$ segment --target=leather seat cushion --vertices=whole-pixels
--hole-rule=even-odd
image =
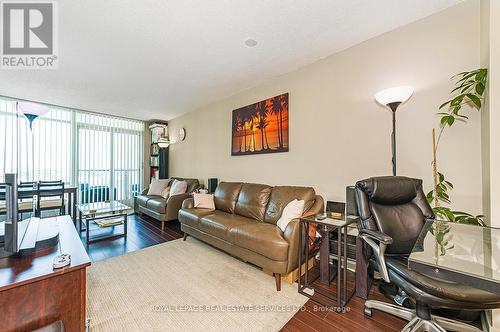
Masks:
[[[179,210],[179,214],[178,218],[181,222],[189,225],[193,227],[198,228],[198,227],[200,223],[200,219],[206,216],[213,214],[214,212],[213,210],[205,209],[194,208],[191,208],[187,209],[183,209]]]
[[[217,210],[220,210],[229,213],[234,213],[234,209],[243,183],[237,182],[221,182],[217,187],[214,194],[214,199],[215,205]]]
[[[446,299],[446,298],[462,302],[477,302],[487,304],[496,303],[500,303],[500,294],[493,293],[460,283],[456,283],[452,281],[429,276],[422,274],[408,268],[408,262],[407,257],[401,256],[386,256],[386,266],[395,273],[399,275],[410,284],[427,293],[439,298]]]
[[[268,223],[276,224],[277,220],[281,217],[283,210],[289,202],[295,199],[304,200],[304,212],[308,211],[314,204],[316,197],[314,189],[310,187],[282,186],[277,186],[272,189],[271,196],[266,210],[265,215],[264,221]]]
[[[230,242],[244,248],[255,252],[275,261],[286,261],[288,258],[288,242],[283,238],[282,231],[275,225],[258,222],[253,222],[233,227],[230,231]]]
[[[239,215],[258,220],[259,221],[264,221],[264,215],[271,193],[272,187],[267,185],[246,183],[242,185],[235,207],[235,213]]]
[[[143,207],[147,207],[147,202],[150,198],[149,196],[145,195],[140,195],[136,197],[136,201],[138,205]]]
[[[147,202],[147,208],[155,211],[159,213],[164,213],[166,212],[166,208],[167,202],[163,197],[159,196],[149,196],[151,197]]]
[[[211,215],[205,216],[201,218],[198,228],[203,231],[211,235],[219,238],[226,241],[230,242],[229,235],[229,231],[234,227],[245,224],[258,222],[252,219],[237,215],[215,210]]]

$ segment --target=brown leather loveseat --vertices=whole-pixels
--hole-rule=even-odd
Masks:
[[[235,182],[221,182],[214,193],[215,210],[193,208],[193,198],[184,201],[178,217],[182,231],[229,253],[273,273],[275,277],[277,290],[281,288],[281,275],[289,273],[297,268],[298,262],[299,221],[295,220],[291,221],[283,232],[276,224],[285,206],[294,199],[301,199],[305,201],[304,212],[315,214],[323,211],[323,199],[315,194],[314,189],[309,187],[278,186],[272,187],[267,185]]]
[[[167,221],[177,220],[178,212],[182,205],[182,202],[187,198],[191,197],[191,193],[199,189],[200,185],[198,179],[171,177],[169,185],[171,185],[174,180],[185,180],[187,183],[187,188],[186,193],[170,196],[166,199],[161,196],[155,195],[147,195],[148,189],[147,187],[140,195],[136,197],[136,211],[140,214],[145,214],[162,222],[161,223],[162,231],[164,228],[164,222]]]

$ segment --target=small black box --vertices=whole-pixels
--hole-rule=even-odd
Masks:
[[[216,178],[208,178],[207,188],[209,193],[214,193],[217,187],[218,183],[218,179]]]

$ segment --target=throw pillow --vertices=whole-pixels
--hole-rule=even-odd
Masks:
[[[165,199],[167,199],[168,198],[170,193],[170,189],[171,187],[169,186],[167,187],[162,191],[161,196]]]
[[[288,203],[283,210],[282,214],[278,221],[277,222],[277,226],[284,232],[287,226],[292,220],[300,217],[303,213],[305,201],[304,200],[300,200],[294,199],[294,200]]]
[[[169,185],[170,179],[153,179],[148,190],[148,191],[147,195],[155,195],[160,196],[163,190]]]
[[[170,196],[186,193],[187,189],[187,182],[185,181],[174,180],[171,186],[170,191]]]
[[[205,194],[195,193],[193,194],[194,202],[194,207],[197,208],[201,208],[215,210],[214,195],[210,194]]]

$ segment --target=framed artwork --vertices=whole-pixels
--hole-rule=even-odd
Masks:
[[[284,152],[289,152],[289,99],[288,92],[232,111],[232,139],[231,156],[258,154]]]

